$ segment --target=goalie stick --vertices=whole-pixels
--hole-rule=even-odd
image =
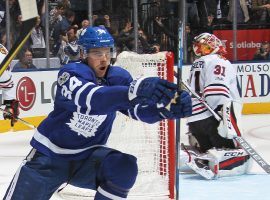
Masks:
[[[23,46],[29,37],[31,33],[32,28],[35,26],[36,22],[36,17],[38,16],[36,0],[19,0],[19,3],[22,16],[22,31],[20,35],[13,45],[9,52],[5,58],[2,62],[0,66],[0,76],[2,75],[4,71],[8,68],[12,60]]]
[[[270,166],[255,150],[244,138],[240,136],[241,134],[241,133],[234,118],[230,118],[231,122],[231,123],[239,136],[235,136],[233,139],[237,141],[240,146],[251,156],[266,173],[270,174]],[[207,103],[204,99],[203,99],[195,92],[185,83],[182,80],[182,85],[197,99],[206,106],[206,107],[213,115],[218,121],[222,121],[222,117],[215,112]]]

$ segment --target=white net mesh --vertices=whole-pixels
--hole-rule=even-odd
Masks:
[[[108,146],[133,155],[137,157],[139,172],[136,182],[129,194],[128,199],[169,199],[169,184],[170,180],[169,171],[169,157],[175,155],[169,155],[169,139],[168,122],[165,120],[159,123],[152,124],[148,124],[131,119],[120,113],[117,113],[117,117],[112,129],[112,132],[108,141]],[[147,54],[139,55],[135,53],[127,52],[122,52],[117,58],[116,66],[120,66],[128,70],[134,78],[142,76],[158,76],[167,79],[167,61],[166,52],[162,52],[157,54]],[[83,199],[83,197],[89,198],[95,194],[88,190],[76,188],[72,186],[67,186],[60,195],[66,199]],[[171,133],[171,137],[175,134]],[[171,148],[174,148],[173,143]]]

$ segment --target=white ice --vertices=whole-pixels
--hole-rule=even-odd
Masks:
[[[226,177],[210,181],[206,180],[195,174],[180,174],[180,199],[183,200],[260,200],[270,200],[270,191],[269,186],[270,180],[270,176],[263,172],[263,170],[254,162],[251,169],[250,174],[246,175],[231,177]],[[15,132],[11,131],[0,135],[0,198],[2,199],[9,183],[24,157],[27,155],[31,148],[29,142],[33,134],[33,131],[23,131]],[[248,115],[244,116],[244,130],[245,138],[260,155],[270,164],[270,114],[267,115]],[[181,133],[186,133],[186,128],[184,125],[181,129]],[[182,141],[186,140],[184,134],[181,134]],[[55,196],[53,200],[57,199]]]

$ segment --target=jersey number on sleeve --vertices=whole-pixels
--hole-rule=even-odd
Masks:
[[[69,83],[69,89],[65,86],[67,85],[63,85],[62,88],[61,93],[62,95],[70,100],[72,99],[71,95],[73,90],[77,87],[82,85],[82,82],[75,77],[74,76],[70,78]]]

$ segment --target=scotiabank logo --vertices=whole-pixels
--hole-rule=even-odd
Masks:
[[[20,108],[25,111],[29,110],[33,107],[36,97],[36,90],[33,80],[28,77],[22,77],[19,81],[17,85],[16,94],[17,98],[19,101]]]

